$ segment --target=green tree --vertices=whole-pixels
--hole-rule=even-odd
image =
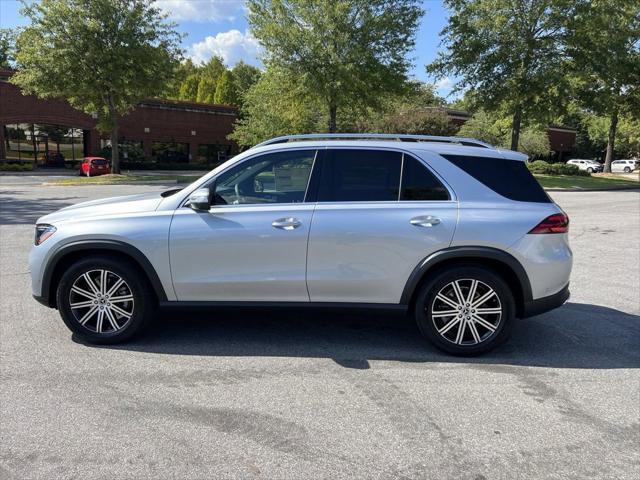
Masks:
[[[328,130],[335,133],[338,123],[338,114],[343,109],[373,107],[379,104],[381,95],[401,90],[405,84],[407,71],[410,64],[405,55],[414,48],[416,30],[422,13],[416,0],[249,0],[247,17],[253,33],[264,47],[266,66],[277,66],[300,81],[303,87],[321,99],[328,117]]]
[[[162,93],[170,79],[180,54],[179,45],[181,37],[156,6],[146,0],[44,0],[26,5],[21,12],[32,21],[18,39],[16,59],[19,71],[10,79],[25,92],[43,98],[66,98],[72,106],[97,115],[99,130],[110,134],[113,147],[113,172],[119,174],[118,139],[118,118],[126,114],[144,98]]]
[[[459,136],[475,138],[499,147],[509,147],[511,140],[511,121],[507,115],[501,115],[497,113],[489,113],[483,110],[479,110],[466,122],[463,124],[458,133]],[[547,155],[550,153],[550,145],[548,136],[545,128],[535,125],[523,127],[519,137],[518,150],[532,157]]]
[[[236,82],[238,99],[241,110],[244,102],[244,97],[249,89],[261,78],[261,70],[242,61],[240,61],[233,67],[232,72]]]
[[[604,172],[610,172],[614,155],[617,132],[620,116],[626,114],[639,118],[640,104],[640,3],[636,0],[582,0],[577,2],[572,14],[567,44],[567,50],[573,61],[573,74],[576,80],[576,90],[583,106],[599,115],[607,116],[609,125],[608,130]]]
[[[239,104],[237,89],[234,76],[230,70],[226,70],[221,76],[218,81],[214,98],[214,102],[220,104],[235,105]]]
[[[15,59],[15,46],[18,33],[18,29],[0,29],[0,68],[5,68],[10,69]]]
[[[197,100],[198,90],[200,82],[200,77],[199,73],[192,73],[184,79],[181,84],[179,89],[178,98],[180,100],[196,102]]]
[[[564,54],[563,40],[566,29],[566,9],[564,0],[445,0],[445,4],[452,12],[448,24],[441,33],[446,50],[440,52],[437,59],[426,68],[439,79],[449,75],[462,78],[456,86],[456,92],[468,87],[476,91],[476,98],[489,110],[500,108],[508,111],[511,118],[511,134],[510,149],[517,150],[519,143],[519,137],[523,119],[543,120],[550,110],[561,104],[566,82],[566,58]]]
[[[176,66],[176,67],[172,78],[167,86],[164,96],[171,99],[180,99],[180,93],[183,83],[185,83],[186,79],[197,72],[197,68],[193,63],[191,59],[187,59]],[[193,100],[195,101],[195,95]]]
[[[204,103],[215,103],[215,94],[218,81],[226,69],[222,60],[220,57],[214,56],[203,66],[199,70],[199,82],[197,92],[196,101]]]
[[[320,98],[309,94],[298,78],[290,76],[288,72],[276,67],[269,67],[260,78],[246,93],[244,99],[244,115],[236,122],[234,131],[229,137],[240,145],[245,146],[250,146],[276,136],[298,133],[310,133],[325,130],[326,116],[321,113],[322,102]]]

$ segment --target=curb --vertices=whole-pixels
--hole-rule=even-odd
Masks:
[[[595,192],[612,191],[629,190],[631,191],[636,190],[640,190],[640,185],[636,186],[622,186],[618,187],[598,188],[544,188],[545,191],[552,192]]]
[[[175,180],[166,180],[138,181],[127,181],[108,183],[109,182],[101,183],[91,183],[83,184],[81,183],[73,184],[50,182],[44,182],[39,185],[43,186],[74,187],[79,186],[83,187],[96,186],[103,186],[126,185],[173,185],[179,183],[177,179]]]

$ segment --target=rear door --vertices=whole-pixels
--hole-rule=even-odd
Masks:
[[[423,162],[409,154],[394,150],[329,148],[322,163],[316,209],[314,213],[309,241],[307,264],[307,284],[311,302],[399,303],[404,286],[413,269],[428,255],[450,245],[457,220],[457,204],[452,193]]]

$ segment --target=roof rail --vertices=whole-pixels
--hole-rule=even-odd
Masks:
[[[292,141],[311,140],[320,140],[325,139],[329,140],[350,139],[389,140],[394,140],[404,142],[428,142],[451,143],[467,146],[471,146],[487,148],[496,148],[491,145],[475,139],[462,137],[448,136],[415,135],[407,134],[388,134],[366,133],[315,133],[311,134],[299,134],[276,137],[254,146],[253,148],[274,144],[285,143]]]

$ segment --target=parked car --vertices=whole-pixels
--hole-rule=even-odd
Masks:
[[[99,175],[107,174],[111,174],[111,167],[109,161],[102,157],[85,157],[81,163],[79,171],[79,175],[85,175],[88,177]]]
[[[601,172],[603,169],[603,165],[595,160],[583,159],[572,159],[566,162],[568,164],[577,166],[581,170],[587,171],[588,173]]]
[[[640,160],[636,159],[627,159],[623,160],[616,160],[611,163],[611,172],[619,172],[630,173],[640,168]]]
[[[65,163],[65,158],[63,154],[58,152],[53,152],[47,151],[42,154],[40,158],[43,165],[47,167],[64,167]]]
[[[411,312],[422,334],[444,351],[465,355],[482,353],[504,342],[517,318],[529,317],[560,306],[568,299],[572,256],[568,243],[568,218],[530,174],[523,154],[497,149],[474,139],[402,135],[325,134],[276,138],[243,152],[183,189],[85,202],[45,216],[36,223],[35,242],[29,257],[33,296],[41,303],[58,309],[66,326],[80,338],[92,343],[115,343],[129,339],[153,319],[155,306],[248,306],[265,308],[277,305],[313,308]]]

